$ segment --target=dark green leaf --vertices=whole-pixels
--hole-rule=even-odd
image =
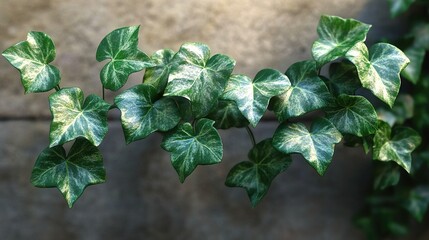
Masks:
[[[222,129],[227,129],[233,127],[241,128],[246,126],[250,123],[248,121],[242,114],[234,101],[226,100],[219,100],[217,108],[208,115],[208,118],[215,121],[214,127]]]
[[[248,154],[249,161],[244,161],[239,163],[232,168],[227,177],[225,184],[230,187],[241,187],[246,190],[253,207],[257,205],[266,194],[274,178],[289,167],[291,160],[290,156],[284,154],[273,148],[271,139],[266,139],[253,147]]]
[[[129,27],[125,27],[117,29],[108,34],[101,42],[98,47],[96,55],[96,59],[100,62],[106,59],[110,59],[112,60],[105,65],[100,73],[101,82],[105,88],[115,91],[121,88],[126,82],[130,74],[140,71],[147,67],[153,67],[153,64],[148,56],[138,49],[138,38],[139,26],[133,26]]]
[[[78,137],[83,137],[89,140],[93,145],[98,146],[101,142],[108,130],[107,121],[107,115],[110,105],[97,96],[92,94],[87,97],[84,102],[84,96],[82,90],[78,88],[64,88],[59,91],[54,93],[49,96],[49,103],[53,118],[50,129],[50,147],[56,146],[77,138]]]
[[[174,99],[168,97],[164,97],[158,100],[156,99],[157,91],[152,85],[140,84],[122,93],[115,98],[115,103],[121,112],[121,121],[125,137],[127,144],[137,140],[145,138],[152,133],[156,131],[167,131],[175,127],[180,122],[180,113],[177,105]]]
[[[78,138],[73,145],[67,156],[63,146],[57,146],[43,150],[37,159],[32,172],[31,181],[34,186],[45,188],[57,187],[63,195],[69,206],[71,208],[76,200],[80,197],[84,190],[87,186],[105,182],[105,177],[106,173],[103,164],[103,159],[100,151],[88,141],[82,138]]]
[[[21,75],[21,81],[26,93],[39,92],[46,92],[58,85],[61,79],[59,70],[55,66],[48,64],[55,59],[56,53],[54,44],[50,37],[46,34],[41,32],[30,32],[27,36],[27,40],[19,43],[5,50],[2,54],[16,69],[18,69]]]
[[[392,17],[396,17],[401,14],[407,11],[411,5],[416,1],[414,0],[388,0],[390,8],[390,14]]]
[[[414,37],[414,44],[413,42],[414,47],[421,48],[425,48],[423,49],[429,50],[429,23],[427,22],[420,22],[422,23],[415,24],[413,30],[412,29],[412,34]]]
[[[327,63],[336,59],[344,56],[356,43],[365,41],[368,32],[371,26],[353,19],[344,19],[339,17],[323,15],[320,19],[317,31],[319,38],[318,40],[314,42],[312,49],[313,58],[317,61],[319,67]]]
[[[272,98],[272,107],[277,118],[281,122],[291,117],[299,116],[313,110],[319,109],[326,106],[331,99],[330,93],[322,79],[318,75],[315,61],[303,61],[294,64],[287,70],[286,74],[291,83],[291,87],[286,92],[278,96]]]
[[[402,205],[414,218],[420,222],[422,222],[424,218],[428,208],[429,204],[429,187],[427,186],[423,186],[423,185],[415,188],[411,190]]]
[[[342,135],[331,122],[323,118],[321,118],[314,121],[309,132],[303,123],[284,123],[280,125],[274,133],[273,142],[273,146],[280,151],[287,154],[294,153],[300,153],[319,174],[323,175],[332,160],[335,145],[341,141]]]
[[[232,72],[235,65],[235,61],[227,56],[219,54],[210,57],[210,49],[206,45],[198,43],[188,43],[181,46],[181,47],[174,57],[164,95],[167,96],[179,96],[187,98],[191,101],[193,114],[197,118],[205,116],[216,106],[218,99],[224,91],[226,84]]]
[[[388,162],[384,162],[375,166],[375,177],[373,185],[374,189],[384,190],[388,187],[397,185],[399,182],[401,176],[399,170],[400,170],[397,164],[392,164]]]
[[[402,76],[410,81],[414,84],[418,83],[417,82],[420,78],[422,70],[422,67],[426,52],[424,48],[411,47],[404,50],[405,55],[410,59],[410,63],[402,72]]]
[[[351,96],[343,94],[336,98],[336,99],[326,110],[326,118],[332,122],[338,130],[342,133],[352,134],[358,136],[364,136],[372,134],[376,131],[378,122],[377,121],[377,114],[373,106],[368,100],[361,96]]]
[[[151,57],[152,61],[155,65],[154,67],[147,68],[144,75],[143,82],[146,84],[151,85],[156,88],[158,93],[163,92],[167,84],[170,68],[171,62],[175,54],[173,50],[167,49],[162,49],[154,53]]]
[[[400,127],[394,128],[393,134],[391,127],[385,122],[379,120],[378,129],[374,137],[373,158],[378,160],[385,161],[394,161],[402,167],[409,173],[411,169],[411,152],[421,143],[421,138],[417,132],[410,128],[406,127]]]
[[[223,147],[221,139],[216,129],[213,127],[214,121],[202,118],[196,121],[195,128],[189,123],[181,124],[172,131],[166,134],[163,139],[161,146],[162,148],[171,153],[171,161],[179,176],[180,181],[184,182],[185,178],[191,174],[198,165],[206,165],[219,163],[222,159],[223,151]]]
[[[351,95],[355,94],[356,90],[360,88],[361,86],[358,74],[355,66],[348,62],[336,62],[331,64],[329,68],[329,72],[330,78],[325,82],[328,86],[333,95],[337,96],[341,94],[346,94]]]
[[[375,96],[392,107],[398,94],[401,83],[399,73],[406,67],[409,62],[409,60],[402,51],[392,45],[385,43],[380,43],[373,45],[369,51],[365,44],[361,43],[358,43],[348,52],[346,56],[350,61],[354,63],[357,69],[362,86],[372,91]]]
[[[287,76],[276,70],[270,69],[264,69],[257,73],[253,81],[249,77],[242,75],[232,75],[228,82],[222,98],[235,101],[242,114],[248,119],[251,124],[255,127],[267,109],[271,97],[278,95],[286,91],[291,85]]]

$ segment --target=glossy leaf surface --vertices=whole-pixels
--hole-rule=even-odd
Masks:
[[[154,67],[150,67],[145,70],[143,81],[146,84],[153,86],[157,91],[159,93],[163,92],[167,84],[171,63],[174,56],[174,51],[169,49],[163,49],[155,52],[151,57],[152,62],[156,65]]]
[[[74,203],[81,195],[87,186],[105,182],[105,177],[106,173],[103,164],[103,159],[100,151],[88,141],[82,138],[78,138],[75,142],[67,155],[62,146],[57,146],[43,150],[37,159],[32,172],[31,179],[32,184],[37,187],[47,188],[56,187],[62,193],[70,208],[72,207]]]
[[[227,129],[233,127],[241,128],[246,126],[250,123],[248,121],[242,114],[234,101],[220,99],[218,103],[217,108],[206,117],[215,121],[214,126],[221,129]]]
[[[392,45],[385,43],[380,43],[373,45],[369,51],[365,44],[359,43],[348,52],[346,57],[352,62],[354,63],[357,69],[362,86],[372,91],[374,95],[387,104],[392,107],[398,94],[401,82],[400,79],[400,72],[406,67],[409,62],[409,60],[402,51]]]
[[[276,176],[287,169],[291,162],[290,156],[284,154],[273,148],[271,139],[266,139],[253,147],[248,154],[249,161],[240,162],[231,169],[227,177],[225,184],[230,187],[241,187],[246,190],[253,207],[257,205],[266,194],[272,182]]]
[[[165,135],[162,142],[161,147],[171,153],[171,161],[179,176],[179,181],[184,182],[185,178],[191,174],[198,165],[204,165],[215,164],[221,162],[223,153],[223,147],[221,139],[216,129],[213,127],[214,121],[202,118],[202,119],[197,120],[194,127],[189,123],[181,124],[173,130]]]
[[[16,69],[18,69],[21,75],[21,81],[25,91],[25,93],[44,92],[49,91],[59,84],[61,79],[59,70],[54,66],[49,64],[55,59],[56,53],[55,47],[53,41],[47,34],[40,32],[29,32],[27,36],[27,40],[19,43],[6,49],[2,54]]]
[[[121,112],[121,121],[125,137],[127,144],[137,140],[145,138],[152,133],[159,130],[162,131],[167,131],[175,127],[180,122],[180,113],[177,105],[173,98],[164,97],[158,100],[156,98],[157,90],[150,85],[140,84],[122,93],[115,98],[115,103]]]
[[[280,151],[287,154],[294,153],[300,153],[308,162],[320,175],[324,175],[325,171],[332,160],[335,145],[341,141],[342,135],[331,122],[323,118],[321,118],[314,121],[309,131],[303,123],[284,123],[280,125],[274,133],[273,142],[273,146]]]
[[[181,46],[173,59],[173,63],[171,67],[167,85],[163,96],[177,96],[184,97],[191,101],[192,109],[194,116],[198,118],[206,116],[216,105],[218,99],[224,91],[226,84],[232,72],[235,65],[235,61],[226,55],[216,54],[210,58],[210,50],[208,46],[200,43],[188,43]]]
[[[291,87],[284,93],[272,99],[272,107],[277,118],[281,122],[291,117],[299,116],[311,111],[327,106],[331,98],[329,91],[323,81],[318,75],[315,61],[303,61],[294,64],[287,70],[286,74],[291,83]]]
[[[49,101],[51,112],[53,116],[50,129],[50,147],[56,146],[77,138],[78,137],[83,137],[90,141],[93,145],[97,146],[100,144],[108,130],[107,119],[107,115],[110,105],[96,95],[89,95],[84,101],[84,96],[82,90],[78,88],[64,88],[59,91],[54,93],[49,96]]]
[[[101,42],[98,47],[96,55],[96,59],[100,62],[107,59],[112,59],[103,68],[99,75],[102,83],[105,88],[115,91],[121,88],[126,82],[130,74],[143,70],[144,68],[153,66],[153,64],[148,56],[138,49],[138,38],[139,26],[133,26],[129,27],[125,27],[117,29],[108,34]]]
[[[353,19],[344,19],[340,17],[323,15],[320,19],[317,31],[319,38],[318,40],[314,42],[312,49],[313,58],[317,61],[319,67],[327,63],[336,59],[344,56],[356,43],[365,41],[366,37],[371,25],[369,25]]]
[[[337,96],[343,94],[354,95],[357,89],[361,88],[361,85],[357,71],[354,65],[348,62],[335,62],[330,65],[329,69],[329,73],[330,77],[325,82],[333,95]]]
[[[287,76],[276,70],[270,69],[264,69],[257,73],[253,81],[249,77],[242,75],[232,75],[228,82],[222,98],[235,101],[239,109],[249,122],[255,127],[265,112],[271,98],[284,92],[291,86],[290,82]]]

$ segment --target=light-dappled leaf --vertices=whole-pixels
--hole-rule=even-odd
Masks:
[[[411,168],[411,153],[421,142],[421,138],[417,132],[410,128],[406,127],[397,127],[393,129],[393,134],[391,127],[385,122],[379,120],[378,129],[374,137],[373,158],[382,161],[394,161],[402,167],[410,174]]]
[[[151,85],[156,88],[158,93],[162,93],[164,90],[167,84],[170,68],[171,62],[174,56],[174,51],[169,49],[163,49],[155,52],[151,57],[152,62],[156,65],[154,67],[150,67],[145,70],[143,81],[146,84]]]
[[[221,129],[227,129],[233,127],[241,128],[246,126],[250,123],[248,121],[242,114],[234,101],[220,99],[218,103],[217,108],[206,117],[215,121],[214,126]]]
[[[27,36],[27,40],[19,43],[6,49],[2,54],[16,69],[18,69],[21,75],[21,81],[25,91],[25,93],[42,92],[49,91],[59,84],[61,79],[59,70],[54,66],[49,64],[55,59],[56,53],[55,47],[53,42],[47,34],[40,32],[29,32]]]
[[[319,174],[323,175],[332,160],[335,145],[341,141],[342,135],[331,122],[323,118],[319,118],[313,122],[309,131],[303,123],[283,123],[275,131],[273,139],[273,146],[280,151],[287,154],[294,153],[300,153]]]
[[[224,91],[226,84],[232,72],[235,65],[235,61],[226,55],[216,54],[210,58],[210,50],[208,46],[200,43],[187,43],[182,45],[174,57],[169,76],[167,86],[163,96],[179,96],[187,98],[191,101],[192,109],[194,116],[198,118],[205,116],[216,106],[218,99]]]
[[[153,65],[148,56],[143,52],[138,49],[138,38],[139,26],[133,26],[129,27],[125,27],[117,29],[109,33],[99,44],[96,54],[96,59],[100,62],[107,59],[112,59],[103,68],[100,74],[101,81],[105,89],[106,88],[115,91],[121,88],[126,82],[130,74],[140,71],[147,67],[152,67]]]
[[[409,62],[409,60],[402,51],[392,45],[385,43],[379,43],[372,46],[369,51],[365,44],[361,43],[357,43],[346,55],[347,59],[354,63],[357,69],[362,86],[372,91],[374,95],[387,104],[392,107],[398,94],[401,82],[400,77],[400,72],[406,67]]]
[[[384,162],[375,166],[375,176],[373,184],[374,189],[379,190],[383,190],[387,188],[387,187],[394,186],[398,184],[401,176],[399,167],[397,164],[388,162]]]
[[[231,169],[227,177],[225,184],[230,187],[240,187],[246,190],[253,207],[255,207],[266,194],[272,182],[276,176],[287,169],[291,162],[290,156],[284,154],[273,148],[271,139],[266,139],[253,147],[248,154],[249,161],[240,162]]]
[[[271,107],[279,121],[281,122],[291,117],[299,116],[311,111],[327,106],[331,98],[329,91],[323,81],[318,75],[315,61],[310,60],[296,63],[290,66],[286,73],[291,83],[291,87],[284,93],[278,96],[272,98]]]
[[[253,81],[249,77],[242,75],[232,75],[228,82],[223,95],[222,96],[223,99],[231,100],[235,101],[242,114],[248,119],[251,124],[255,127],[267,109],[271,97],[278,95],[286,91],[291,85],[287,76],[276,70],[270,69],[263,69],[257,73]]]
[[[158,100],[156,99],[157,91],[152,85],[140,84],[126,91],[115,97],[115,103],[121,112],[121,121],[125,137],[127,144],[137,140],[145,138],[152,133],[156,131],[167,131],[175,127],[180,122],[180,113],[176,102],[173,98],[165,97]]]
[[[331,61],[344,56],[356,43],[365,41],[366,37],[371,25],[369,25],[353,19],[344,19],[340,17],[323,15],[320,19],[317,29],[319,39],[313,43],[312,52],[313,57],[317,62],[319,67]]]
[[[179,176],[179,181],[184,182],[185,178],[191,174],[198,165],[206,165],[219,163],[222,159],[223,151],[223,147],[221,139],[216,129],[213,127],[214,121],[202,118],[202,119],[197,120],[194,127],[189,123],[185,123],[181,124],[173,130],[165,135],[162,142],[161,147],[171,153],[171,161]]]
[[[325,82],[333,95],[337,96],[341,94],[346,94],[351,95],[355,94],[356,90],[360,88],[361,86],[358,74],[355,66],[348,62],[335,62],[330,65],[329,70],[329,78]]]
[[[342,133],[352,134],[358,136],[364,136],[372,134],[376,131],[378,122],[377,121],[377,114],[374,108],[370,102],[365,98],[361,96],[351,96],[343,94],[336,98],[329,107],[325,110],[326,114],[326,118],[332,122],[338,130]]]
[[[410,59],[410,63],[409,64],[402,72],[402,76],[407,79],[415,85],[420,78],[422,70],[423,63],[425,56],[426,52],[424,48],[420,48],[416,47],[413,46],[404,50],[405,55]]]
[[[47,148],[43,150],[37,159],[32,171],[31,180],[32,184],[37,187],[48,188],[56,187],[62,193],[70,208],[81,195],[87,186],[105,182],[105,177],[106,173],[103,164],[103,159],[101,153],[97,147],[93,146],[90,142],[83,138],[78,138],[73,145],[67,155],[62,146],[56,146],[52,148]]]
[[[403,200],[402,205],[417,221],[422,222],[424,218],[428,208],[429,204],[429,186],[423,185],[419,186],[418,186],[413,189],[411,189],[408,195],[404,201]]]
[[[411,5],[416,1],[414,0],[388,0],[390,8],[390,14],[392,17],[396,17],[403,13],[407,11]]]
[[[56,146],[77,138],[78,137],[83,137],[89,140],[93,145],[97,146],[100,144],[108,130],[107,121],[107,115],[110,105],[96,95],[91,94],[84,100],[84,95],[81,89],[77,88],[64,88],[59,91],[54,93],[49,96],[49,103],[51,112],[53,116],[50,129],[50,147]]]

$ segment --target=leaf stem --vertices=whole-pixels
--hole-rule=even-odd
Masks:
[[[61,89],[59,85],[59,83],[56,87],[55,85],[55,90],[58,91],[62,90]]]
[[[105,100],[105,89],[102,85],[102,99]]]
[[[255,138],[253,133],[249,126],[247,126],[245,127],[248,134],[252,142],[253,146],[257,145],[256,144]]]

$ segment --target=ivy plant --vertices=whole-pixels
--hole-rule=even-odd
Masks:
[[[108,130],[108,111],[117,107],[121,113],[121,121],[126,144],[143,139],[156,132],[163,135],[161,147],[171,155],[171,162],[182,183],[200,165],[210,165],[220,163],[223,157],[223,145],[218,129],[245,128],[253,145],[249,152],[248,157],[231,169],[225,182],[227,186],[244,188],[249,196],[252,206],[256,206],[266,194],[275,177],[286,170],[291,163],[293,154],[301,154],[317,174],[323,175],[332,161],[336,145],[344,139],[356,138],[366,140],[375,160],[392,162],[397,170],[400,166],[410,172],[411,152],[420,144],[420,138],[416,132],[410,129],[391,130],[388,124],[379,119],[369,95],[359,95],[359,89],[367,88],[389,108],[394,105],[401,84],[399,75],[410,61],[401,50],[387,43],[381,43],[368,47],[365,43],[366,35],[372,26],[353,19],[345,19],[335,16],[322,16],[317,28],[318,38],[312,46],[312,59],[307,59],[291,65],[284,74],[277,69],[261,69],[254,78],[233,72],[236,61],[230,57],[222,54],[212,54],[209,47],[202,43],[185,43],[176,51],[169,49],[161,49],[149,56],[138,48],[138,26],[125,27],[112,31],[101,41],[96,54],[96,61],[109,60],[100,72],[103,96],[90,95],[85,98],[82,90],[74,87],[60,88],[60,70],[51,64],[55,57],[56,50],[52,40],[46,33],[30,32],[26,40],[5,50],[2,55],[21,73],[21,81],[27,93],[55,90],[49,97],[49,104],[53,116],[50,131],[50,144],[38,157],[30,180],[36,187],[58,187],[71,208],[87,186],[105,182],[105,173],[102,156],[98,148]],[[279,126],[272,137],[256,143],[252,130],[262,119],[267,110],[273,111],[279,122]],[[144,70],[142,83],[121,92],[109,103],[104,98],[104,90],[119,91],[124,86],[130,74]],[[309,129],[305,124],[302,116],[316,110],[324,116],[313,120]],[[62,145],[70,141],[76,141],[67,155]],[[329,75],[321,75],[322,68],[329,69]]]

